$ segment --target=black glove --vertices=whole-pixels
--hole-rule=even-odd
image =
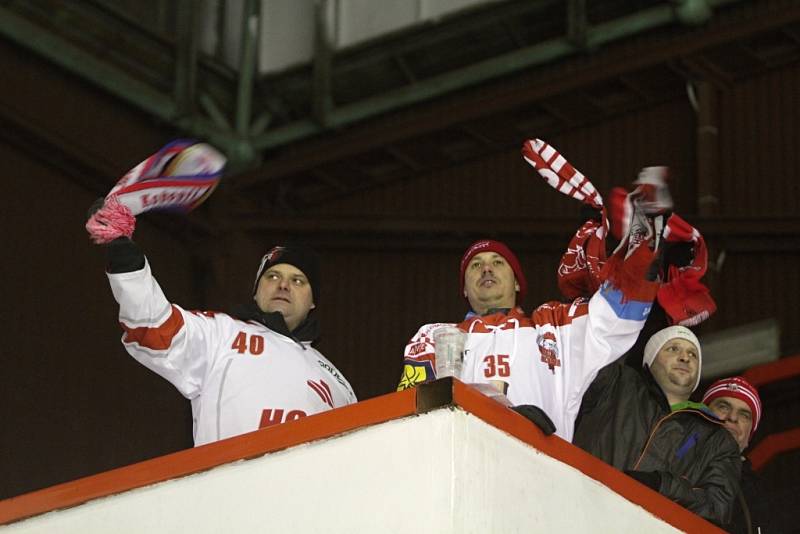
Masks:
[[[593,207],[592,205],[582,204],[579,217],[579,224],[582,225],[589,220],[593,220],[599,223],[603,222],[602,221],[602,211]]]
[[[135,243],[130,239],[126,237],[121,237],[112,241],[106,245],[108,265],[107,266],[107,272],[113,274],[131,272],[141,270],[145,265],[145,257],[143,253]]]
[[[556,429],[555,425],[546,413],[538,407],[534,405],[521,405],[512,407],[514,411],[522,415],[538,427],[544,434],[546,436],[552,435]]]
[[[639,482],[658,492],[660,489],[661,481],[661,477],[659,473],[654,471],[650,471],[624,470],[625,473]]]
[[[694,243],[690,242],[667,242],[664,247],[663,260],[665,267],[672,265],[679,267],[684,267],[691,264],[694,254]]]

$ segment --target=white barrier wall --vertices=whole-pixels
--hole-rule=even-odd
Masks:
[[[52,512],[0,528],[1,533],[113,533],[326,532],[468,533],[559,532],[668,533],[677,530],[574,468],[558,461],[460,409],[444,408],[427,413],[371,426],[344,435],[217,467],[208,471],[89,502],[73,508]]]

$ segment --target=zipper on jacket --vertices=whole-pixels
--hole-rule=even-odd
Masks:
[[[634,470],[638,469],[641,462],[656,433],[663,422],[674,415],[685,412],[696,414],[715,424],[720,425],[719,421],[716,421],[700,411],[683,409],[671,412],[660,419],[650,434],[646,443],[638,459],[633,468]]]

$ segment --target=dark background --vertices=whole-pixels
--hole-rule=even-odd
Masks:
[[[724,250],[725,262],[706,277],[720,311],[699,328],[700,335],[770,317],[779,321],[783,356],[800,353],[798,260],[800,256],[800,103],[800,19],[795,9],[779,29],[754,25],[734,42],[703,46],[712,29],[641,40],[570,63],[427,103],[266,154],[263,167],[226,180],[206,204],[189,216],[147,215],[140,217],[135,234],[167,296],[184,307],[224,310],[248,298],[260,255],[274,244],[297,238],[318,247],[324,258],[320,313],[324,335],[318,347],[344,372],[361,400],[394,391],[400,372],[403,345],[422,323],[460,319],[466,308],[458,293],[458,263],[464,248],[478,237],[494,237],[506,241],[519,255],[530,285],[526,309],[558,297],[554,274],[558,259],[578,220],[579,204],[549,189],[519,157],[519,146],[526,137],[544,136],[605,193],[614,185],[627,185],[643,165],[669,165],[677,211],[703,231],[714,263]],[[192,446],[190,404],[168,383],[136,363],[122,348],[114,303],[104,273],[104,251],[88,241],[83,225],[87,207],[132,166],[181,133],[0,37],[0,156],[4,197],[0,218],[2,340],[0,355],[0,499]],[[379,158],[374,152],[400,146],[417,160],[405,172],[322,198],[311,185],[330,175],[356,176]],[[765,420],[757,437],[798,426],[798,385],[792,381],[764,388]],[[793,524],[789,510],[796,509],[800,458],[793,452],[770,464],[763,475],[787,526]],[[791,44],[745,69],[734,60],[746,44],[758,53],[760,40],[775,39],[776,32]],[[475,108],[524,90],[542,93],[534,113],[530,102],[480,115]],[[292,209],[277,201],[282,180],[257,180],[274,163],[297,166],[280,178],[294,184]],[[345,163],[332,159],[304,170],[300,162],[313,151],[340,150],[352,156]],[[614,104],[608,87],[623,80],[640,91],[636,104]],[[686,81],[710,87],[711,99],[702,101],[707,116],[693,108],[686,94]],[[650,53],[650,63],[621,68],[626,59]],[[399,141],[386,132],[412,128],[415,120],[422,126]],[[573,89],[552,85],[571,76],[584,80]],[[691,53],[669,48],[691,39],[699,43]],[[701,127],[706,119],[717,129],[710,143]],[[764,2],[764,12],[772,19],[781,2]],[[542,108],[561,120],[536,123]],[[758,13],[745,11],[730,20],[743,24]],[[698,200],[711,191],[719,202],[709,207]],[[257,185],[241,189],[242,176]],[[429,125],[441,116],[442,129]]]

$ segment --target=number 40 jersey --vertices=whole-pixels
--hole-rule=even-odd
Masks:
[[[119,319],[124,332],[122,341],[128,352],[138,361],[171,382],[192,404],[195,446],[296,419],[356,402],[356,397],[350,385],[340,372],[308,342],[300,342],[278,333],[255,321],[241,321],[222,313],[190,312],[168,302],[146,262],[144,268],[137,271],[108,275],[114,296],[120,306]]]

